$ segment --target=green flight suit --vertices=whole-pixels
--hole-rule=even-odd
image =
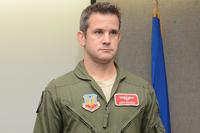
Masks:
[[[85,69],[82,60],[77,66],[74,71],[68,73],[50,82],[47,87],[43,92],[40,104],[37,111],[37,116],[35,125],[34,129],[34,133],[165,133],[164,129],[159,116],[159,111],[154,91],[149,84],[142,79],[135,76],[121,69],[116,65],[117,71],[117,76],[111,94],[111,98],[107,103],[105,97],[101,89],[94,80],[87,73]],[[114,94],[120,94],[118,93],[133,94],[138,95],[139,105],[135,106],[116,106],[115,103]],[[82,107],[84,100],[82,96],[86,94],[97,94],[97,100],[100,104],[99,108],[92,112],[88,111]]]

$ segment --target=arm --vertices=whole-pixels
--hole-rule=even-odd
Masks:
[[[165,130],[161,121],[159,114],[159,110],[156,97],[155,93],[152,88],[153,87],[149,87],[147,95],[147,106],[144,116],[143,121],[143,125],[142,127],[143,133],[165,133]]]
[[[58,104],[56,103],[56,99],[55,86],[49,84],[45,91],[43,91],[40,104],[37,110],[37,116],[35,124],[33,133],[60,133],[62,129],[62,123],[61,114],[59,110]]]

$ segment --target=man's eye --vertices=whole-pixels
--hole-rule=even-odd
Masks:
[[[109,33],[112,35],[117,35],[118,33],[118,32],[114,30]]]
[[[95,31],[95,34],[103,34],[103,31]]]

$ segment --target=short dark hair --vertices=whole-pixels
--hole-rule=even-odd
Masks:
[[[109,14],[112,14],[117,16],[119,21],[119,28],[120,30],[121,22],[121,16],[120,9],[115,5],[108,2],[98,2],[89,6],[84,9],[81,15],[80,22],[80,31],[81,31],[86,34],[87,30],[89,23],[88,25],[88,20],[92,14],[93,13]]]

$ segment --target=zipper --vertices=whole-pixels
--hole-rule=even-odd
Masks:
[[[76,118],[77,116],[79,120],[83,123],[90,129],[91,133],[96,133],[96,131],[94,127],[92,126],[91,125],[88,121],[86,123],[86,120],[81,117],[76,111],[69,107],[70,106],[65,105],[65,106],[67,109],[67,110],[71,112],[73,116],[74,115]]]
[[[144,109],[144,108],[142,105],[139,109],[138,107],[137,113],[136,111],[135,115],[132,116],[122,127],[121,129],[120,127],[120,133],[123,133],[126,129],[127,128],[130,126],[131,122],[135,119],[137,114],[141,113]]]

